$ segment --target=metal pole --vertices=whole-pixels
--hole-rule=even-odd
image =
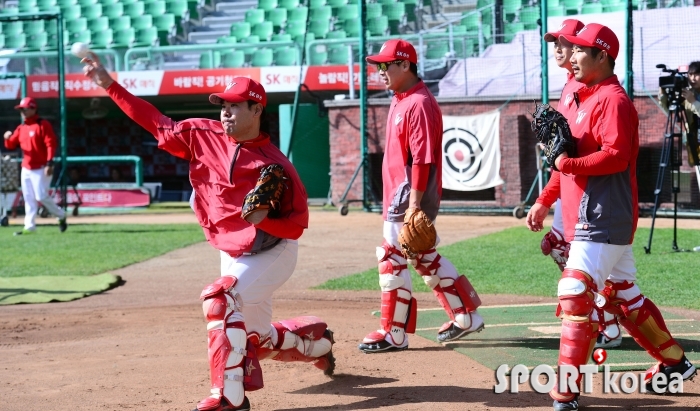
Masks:
[[[360,86],[359,90],[360,106],[360,135],[361,145],[360,160],[363,165],[363,177],[362,200],[364,211],[370,211],[366,193],[368,186],[368,170],[366,156],[367,158],[367,138],[366,134],[367,122],[367,64],[365,59],[367,54],[366,43],[366,34],[365,30],[366,22],[366,0],[359,0],[359,12],[360,16],[359,23],[360,29],[359,46]]]
[[[625,15],[627,35],[626,50],[626,61],[625,84],[626,91],[630,99],[634,99],[633,74],[632,60],[633,50],[633,9],[632,0],[627,0],[626,17]]]
[[[350,43],[347,47],[348,53],[348,59],[349,81],[349,98],[353,100],[355,99],[355,94],[354,71],[354,58],[353,53],[352,46]]]
[[[67,135],[66,112],[65,79],[64,48],[63,21],[62,12],[58,12],[56,21],[58,38],[58,82],[60,111],[61,149],[61,170],[61,178],[59,182],[63,209],[67,209],[67,160]]]
[[[301,53],[301,59],[299,62],[299,83],[296,90],[292,111],[291,125],[290,129],[289,144],[287,151],[285,154],[291,161],[291,157],[293,146],[293,141],[294,137],[296,120],[297,116],[299,101],[300,97],[301,87],[303,83],[303,65],[305,56],[306,46],[306,37],[308,32],[309,26],[309,20],[310,12],[307,15],[306,25],[305,23],[306,30],[304,31],[302,48]]]
[[[544,35],[547,31],[548,11],[548,0],[543,0],[540,2],[541,12],[541,31],[540,35],[541,43],[541,61],[542,61],[541,65],[542,99],[543,104],[549,104],[548,72],[548,49],[547,44],[544,40]]]

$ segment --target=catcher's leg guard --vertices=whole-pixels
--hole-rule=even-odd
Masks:
[[[556,314],[562,316],[562,326],[558,365],[571,365],[577,368],[587,363],[594,347],[598,324],[591,319],[594,307],[594,299],[595,285],[592,279],[587,273],[577,270],[565,269],[558,284],[559,307]],[[557,383],[550,393],[551,398],[560,403],[572,402],[577,398],[577,394],[572,392],[568,386],[559,387]],[[580,374],[575,384],[580,384]]]
[[[334,342],[332,331],[328,329],[326,323],[316,316],[303,316],[272,323],[273,328],[269,342],[274,354],[271,358],[278,361],[287,362],[313,362],[316,367],[324,371],[325,375],[332,375],[335,367],[335,359],[332,354],[332,346]]]
[[[255,355],[255,350],[252,344],[248,344],[244,325],[237,300],[237,294],[233,288],[236,281],[236,277],[224,276],[204,289],[200,298],[204,300],[203,305],[203,311],[207,321],[208,339],[208,351],[211,379],[211,395],[197,403],[197,410],[201,411],[218,410],[237,410],[250,409],[245,394],[245,389],[262,388],[262,374]],[[252,386],[244,388],[244,383]]]
[[[548,255],[551,256],[562,272],[564,270],[569,254],[570,244],[565,240],[564,235],[553,227],[543,238],[541,242],[541,249],[544,255]]]
[[[415,329],[415,323],[417,315],[417,302],[412,296],[411,291],[404,287],[405,281],[400,275],[403,270],[407,270],[406,260],[397,249],[385,242],[382,247],[377,247],[377,255],[379,259],[379,283],[382,291],[381,302],[381,328],[367,335],[358,348],[364,352],[379,352],[407,348],[408,344],[406,333],[413,333]]]

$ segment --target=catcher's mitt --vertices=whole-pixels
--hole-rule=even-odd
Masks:
[[[409,259],[413,259],[419,254],[431,249],[435,246],[437,239],[437,235],[436,230],[432,221],[422,210],[408,210],[404,219],[404,224],[400,230],[398,242],[401,246],[403,254]]]
[[[543,152],[549,164],[553,169],[558,171],[555,166],[555,159],[565,151],[569,157],[576,157],[576,144],[571,133],[567,120],[561,113],[553,109],[547,104],[538,104],[533,114],[532,129],[536,134],[537,140],[543,145]]]
[[[272,164],[262,168],[255,187],[246,195],[242,208],[241,217],[247,221],[256,224],[266,217],[273,218],[278,215],[280,208],[280,200],[283,194],[286,179],[283,167],[278,164]]]

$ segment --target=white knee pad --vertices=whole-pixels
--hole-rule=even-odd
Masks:
[[[379,284],[382,291],[391,291],[403,287],[406,281],[400,276],[396,276],[392,274],[379,274]]]

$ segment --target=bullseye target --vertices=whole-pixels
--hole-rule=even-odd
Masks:
[[[444,131],[443,136],[443,154],[444,162],[443,173],[449,173],[457,182],[464,183],[470,181],[479,173],[484,150],[481,144],[475,135],[465,129],[459,128],[451,128]]]

